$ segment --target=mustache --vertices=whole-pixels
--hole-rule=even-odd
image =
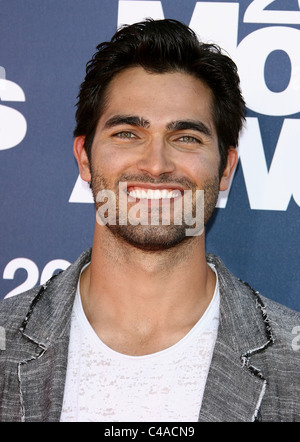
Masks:
[[[119,178],[118,183],[121,182],[139,182],[145,184],[151,184],[155,185],[164,184],[179,184],[184,187],[191,190],[196,190],[196,185],[189,179],[185,177],[173,177],[167,174],[163,174],[158,177],[160,178],[154,178],[150,176],[143,174],[122,174]]]

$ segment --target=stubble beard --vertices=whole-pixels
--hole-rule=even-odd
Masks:
[[[186,229],[191,228],[184,221],[179,225],[172,223],[169,225],[152,225],[150,221],[147,225],[133,225],[127,222],[127,226],[119,223],[119,215],[120,211],[119,204],[119,182],[128,182],[132,181],[151,184],[160,184],[177,183],[195,192],[196,187],[191,181],[184,178],[180,179],[172,179],[166,175],[162,175],[158,181],[143,175],[139,176],[127,175],[122,175],[117,183],[110,183],[103,175],[91,170],[91,187],[95,203],[96,212],[102,203],[97,202],[97,195],[99,191],[106,189],[114,191],[116,198],[116,223],[112,224],[107,223],[105,227],[119,240],[144,251],[155,252],[170,249],[191,240],[195,237],[186,235]],[[208,222],[215,208],[219,192],[219,177],[215,176],[211,180],[207,180],[204,184],[203,188],[204,192],[204,226]],[[193,216],[196,216],[196,205],[193,200],[192,208]]]

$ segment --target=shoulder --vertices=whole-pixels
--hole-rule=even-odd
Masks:
[[[256,290],[251,285],[232,274],[230,270],[227,268],[219,257],[209,253],[207,253],[207,261],[215,266],[219,277],[228,289],[233,288],[240,292],[246,303],[249,294],[251,299],[256,299],[257,303],[259,299],[263,308],[265,308],[272,319],[277,323],[284,327],[290,327],[293,323],[300,325],[300,312],[291,309],[271,299],[271,297],[263,295]]]
[[[65,303],[71,293],[72,295],[76,288],[78,279],[82,266],[90,260],[91,250],[90,248],[80,255],[78,259],[65,270],[51,278],[43,285],[37,286],[29,290],[18,295],[0,300],[0,326],[9,329],[21,326],[24,321],[38,305],[46,312],[48,311],[50,315]]]
[[[272,315],[274,321],[281,323],[282,326],[289,326],[294,323],[298,323],[299,326],[300,324],[300,312],[297,311],[289,308],[281,304],[266,297],[261,295],[261,297],[266,305],[270,315]]]
[[[9,326],[9,324],[20,323],[21,319],[25,317],[33,301],[37,295],[41,287],[36,287],[18,295],[0,300],[0,326],[5,327]]]
[[[300,360],[300,312],[293,310],[270,299],[263,296],[261,296],[265,306],[265,310],[268,317],[269,322],[274,334],[274,338],[281,347],[286,346],[292,351],[296,359]]]
[[[272,294],[262,295],[246,282],[241,280],[230,272],[219,257],[211,254],[207,254],[207,261],[213,264],[217,271],[223,296],[223,306],[226,307],[226,313],[231,315],[234,319],[235,324],[239,323],[240,330],[251,332],[252,334],[260,331],[270,337],[279,345],[274,347],[282,350],[291,351],[297,360],[300,356],[300,312],[291,309],[271,299]],[[299,351],[295,352],[295,343],[298,339],[299,345]]]

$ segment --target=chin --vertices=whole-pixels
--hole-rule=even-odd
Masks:
[[[128,226],[118,225],[111,226],[107,225],[107,226],[111,232],[125,243],[144,251],[154,252],[168,250],[192,238],[185,235],[186,227],[184,226],[143,226],[139,225],[135,226],[127,225]]]

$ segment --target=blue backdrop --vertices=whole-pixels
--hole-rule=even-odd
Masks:
[[[172,0],[150,1],[82,0],[1,0],[0,17],[0,206],[0,298],[17,294],[47,279],[56,269],[64,268],[93,243],[94,209],[89,191],[78,178],[78,171],[72,151],[75,105],[79,86],[84,77],[86,63],[92,56],[98,43],[111,37],[119,24],[130,23],[146,17],[179,19],[192,27],[203,40],[216,42],[226,49],[238,65],[248,110],[247,125],[241,139],[239,149],[240,159],[228,194],[222,194],[207,233],[207,249],[219,255],[234,274],[247,281],[264,295],[300,311],[299,227],[300,185],[299,174],[300,152],[300,0],[264,0],[216,1]]]

